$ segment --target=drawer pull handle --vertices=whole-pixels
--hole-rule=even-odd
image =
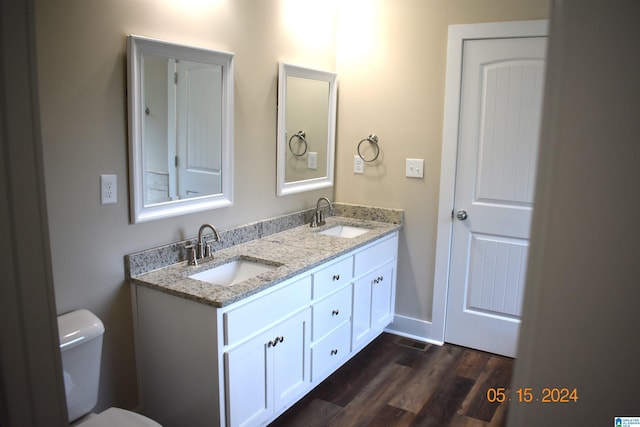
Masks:
[[[373,281],[376,285],[377,284],[383,281],[384,279],[384,277],[383,276],[379,276]]]
[[[339,310],[335,309],[337,310],[333,310],[332,313],[333,316],[337,316],[339,314]]]
[[[331,351],[331,355],[337,355],[338,351],[337,349],[332,349]]]
[[[334,276],[333,274],[333,281],[336,281],[340,279],[340,275],[339,274],[335,274]]]
[[[284,337],[282,336],[278,337],[277,337],[273,340],[268,342],[268,348],[274,347],[279,343],[283,342],[284,341]]]

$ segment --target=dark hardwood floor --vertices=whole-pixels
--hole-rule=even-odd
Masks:
[[[441,346],[420,343],[385,333],[379,337],[294,406],[273,422],[270,426],[305,426],[382,426],[386,427],[415,426],[505,426],[507,404],[490,403],[487,399],[488,387],[509,387],[514,360],[509,358],[448,344]]]

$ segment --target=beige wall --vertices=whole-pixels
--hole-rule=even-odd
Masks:
[[[335,71],[334,14],[302,13],[283,0],[251,1],[246,0],[204,1],[117,0],[87,1],[80,0],[42,1],[37,0],[37,39],[41,116],[54,281],[58,313],[81,308],[91,309],[106,323],[100,407],[115,405],[135,407],[137,399],[129,289],[124,279],[124,254],[194,236],[200,224],[209,221],[221,229],[313,206],[320,195],[333,197],[332,189],[277,198],[275,189],[276,163],[276,102],[278,62],[282,61]],[[126,61],[125,38],[129,33],[235,52],[235,205],[229,208],[131,226],[128,215]],[[118,204],[100,205],[99,174],[113,174],[118,177]],[[330,31],[314,32],[315,40],[292,38],[296,31],[310,30],[307,20],[322,25]]]
[[[337,65],[339,88],[336,182],[336,201],[405,209],[406,226],[400,242],[396,305],[397,314],[421,321],[431,320],[441,148],[448,25],[455,24],[548,18],[548,0],[493,0],[480,2],[465,0],[438,1],[434,0],[366,1],[370,8],[366,13],[348,6],[341,7],[338,20]],[[378,134],[382,153],[379,162],[365,166],[365,175],[353,174],[353,160],[358,142],[371,133]],[[425,158],[425,179],[405,178],[405,158]]]
[[[399,314],[430,321],[443,106],[447,25],[473,22],[546,18],[548,0],[422,0],[339,2],[340,31],[335,39],[333,14],[324,15],[320,10],[300,11],[301,0],[167,0],[37,1],[37,40],[41,114],[52,259],[58,313],[80,308],[92,309],[106,323],[100,408],[115,405],[134,408],[137,403],[129,289],[124,279],[124,254],[193,236],[201,222],[211,222],[222,229],[312,206],[320,195],[333,197],[334,191],[324,190],[279,198],[275,197],[277,62],[282,61],[339,72],[339,95],[335,200],[339,201],[405,209],[407,224],[401,240],[397,304]],[[129,225],[128,206],[125,36],[130,33],[235,52],[235,205],[229,208],[137,225]],[[356,143],[373,131],[379,135],[382,149],[381,162],[361,175],[351,173]],[[99,175],[115,173],[118,178],[118,204],[102,206],[99,202]],[[425,180],[404,178],[404,158],[415,157],[426,159]],[[353,11],[350,6],[363,3],[367,7]]]

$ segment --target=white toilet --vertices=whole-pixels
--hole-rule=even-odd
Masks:
[[[68,412],[69,419],[73,426],[92,427],[162,427],[158,423],[137,413],[117,408],[110,408],[99,414],[91,413],[97,402],[100,371],[102,341],[104,326],[100,319],[88,310],[77,310],[58,317],[59,337]]]

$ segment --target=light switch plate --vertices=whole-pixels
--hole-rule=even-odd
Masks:
[[[424,178],[424,159],[406,159],[406,177],[417,178]]]

